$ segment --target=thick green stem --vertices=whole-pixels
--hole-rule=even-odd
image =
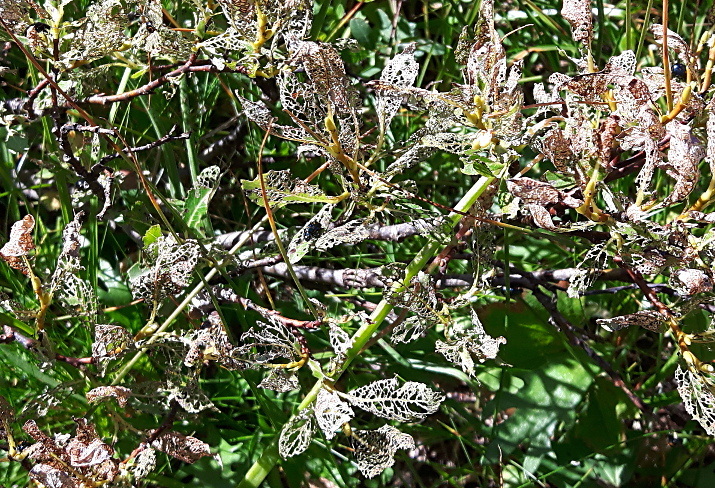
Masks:
[[[352,336],[353,345],[346,355],[346,359],[340,367],[331,377],[331,381],[337,381],[342,374],[346,371],[353,360],[357,357],[390,312],[393,306],[383,299],[377,306],[369,318]],[[276,436],[245,475],[238,488],[257,488],[279,460],[279,455],[277,447],[278,436]],[[402,283],[396,286],[398,290],[407,286],[411,280],[428,262],[440,249],[442,245],[439,241],[430,240],[420,251],[407,267]],[[463,197],[454,208],[459,212],[467,212],[496,178],[492,177],[481,177]],[[305,397],[298,407],[298,411],[308,408],[314,401],[322,386],[322,380],[319,380]],[[451,212],[448,217],[452,228],[464,217],[459,213]]]

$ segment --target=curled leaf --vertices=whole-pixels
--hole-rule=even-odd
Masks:
[[[116,398],[118,403],[121,407],[125,407],[129,398],[132,393],[130,389],[122,386],[102,386],[91,389],[85,396],[90,404],[98,403],[100,401],[112,397]]]
[[[665,321],[663,315],[656,311],[648,310],[641,311],[631,314],[605,319],[598,319],[597,324],[612,332],[628,327],[632,325],[639,326],[651,331],[659,333],[663,333],[669,329]]]
[[[350,421],[354,416],[354,412],[348,403],[344,402],[336,392],[327,390],[326,388],[322,388],[318,393],[314,407],[314,413],[318,424],[327,439],[332,439],[343,424]]]
[[[394,464],[394,455],[398,449],[415,449],[414,439],[410,436],[389,425],[385,425],[376,430],[354,430],[350,438],[358,467],[361,473],[368,478],[375,477]]]
[[[9,240],[0,250],[0,255],[12,268],[20,271],[24,274],[28,274],[29,270],[27,266],[24,258],[34,247],[32,235],[32,231],[35,225],[35,220],[33,216],[28,214],[21,220],[14,223],[11,229]]]
[[[152,447],[173,457],[187,463],[193,463],[203,457],[212,456],[209,445],[206,443],[192,436],[186,436],[178,432],[172,431],[161,433],[155,440],[150,443]]]

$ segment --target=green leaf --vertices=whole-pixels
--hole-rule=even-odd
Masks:
[[[363,46],[367,48],[375,45],[375,36],[373,31],[367,21],[361,18],[354,18],[350,20],[349,25],[354,38]]]
[[[202,234],[201,224],[203,220],[208,214],[208,208],[210,201],[215,193],[215,188],[193,188],[189,193],[186,199],[184,212],[185,212],[184,218],[186,226]]]
[[[465,161],[464,166],[461,170],[462,173],[469,175],[479,175],[489,177],[496,177],[501,172],[504,167],[504,163],[496,162],[486,157],[478,155],[474,150],[465,151],[470,159]]]
[[[162,234],[161,227],[158,225],[152,225],[146,232],[142,238],[145,247],[147,247],[156,241]]]

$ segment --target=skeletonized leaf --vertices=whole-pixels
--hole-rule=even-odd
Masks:
[[[153,471],[156,465],[156,451],[150,447],[146,447],[140,451],[140,452],[133,460],[133,464],[128,468],[135,480],[140,480],[144,478]]]
[[[369,231],[362,219],[357,219],[332,229],[319,236],[315,243],[315,248],[320,251],[324,251],[340,244],[355,244],[360,242],[369,237]]]
[[[178,383],[173,383],[170,379],[165,390],[168,394],[166,398],[167,405],[171,405],[174,401],[184,410],[189,413],[194,414],[206,410],[218,411],[213,403],[198,385],[197,381],[189,381],[188,384]]]
[[[238,353],[248,355],[250,361],[260,364],[272,363],[274,359],[281,358],[289,362],[293,362],[298,360],[300,356],[300,347],[297,343],[296,337],[284,324],[268,316],[269,323],[257,322],[257,326],[250,329],[241,336],[241,345],[238,349]]]
[[[593,37],[593,23],[591,5],[591,0],[564,0],[561,15],[568,21],[571,26],[573,39],[586,45],[590,44]]]
[[[78,481],[73,478],[70,474],[48,464],[37,464],[29,471],[29,477],[47,488],[78,488],[80,485]]]
[[[279,392],[284,392],[293,391],[299,388],[298,380],[295,373],[287,371],[284,369],[271,369],[269,373],[257,386],[260,388],[264,388]]]
[[[352,404],[381,417],[404,422],[420,420],[433,413],[437,410],[444,399],[444,395],[440,392],[432,390],[422,383],[408,381],[398,388],[399,382],[396,377],[391,379],[378,380],[352,391],[345,396]]]
[[[101,386],[93,389],[86,393],[86,397],[89,403],[92,404],[96,403],[106,398],[113,397],[117,399],[118,404],[122,407],[126,406],[128,399],[132,393],[130,389],[122,386]]]
[[[178,294],[189,284],[192,272],[198,261],[200,253],[198,244],[192,240],[185,240],[182,244],[178,243],[173,235],[159,237],[146,249],[149,259],[149,267],[142,269],[129,280],[135,298],[142,298],[149,302],[159,301],[165,297]]]
[[[344,423],[348,422],[354,417],[354,413],[351,407],[345,402],[340,397],[336,392],[322,388],[318,393],[314,408],[315,415],[317,422],[327,439],[332,439]]]
[[[189,348],[184,359],[184,364],[189,367],[193,367],[200,364],[205,361],[215,361],[227,369],[232,370],[242,369],[246,367],[246,363],[234,357],[235,348],[230,342],[226,333],[224,325],[217,311],[213,311],[199,330],[193,331],[187,340]]]
[[[310,203],[327,202],[328,198],[323,191],[319,189],[316,185],[309,184],[300,179],[292,178],[289,171],[269,171],[264,174],[267,198],[271,208],[278,208],[291,203]],[[253,180],[241,180],[241,184],[244,191],[250,200],[262,206],[264,204],[259,177],[257,177]]]
[[[548,183],[542,182],[526,177],[507,180],[507,187],[510,192],[521,199],[527,204],[534,204],[543,206],[560,203],[572,208],[576,208],[583,204],[582,200],[571,197],[566,193],[557,189]]]
[[[428,326],[434,323],[419,316],[411,316],[399,323],[393,330],[391,336],[391,341],[394,343],[408,343],[421,337],[426,331]]]
[[[709,292],[713,290],[713,284],[709,275],[701,269],[681,269],[674,272],[672,275],[671,283],[678,292],[682,295],[690,296],[696,294]]]
[[[201,222],[208,212],[208,206],[216,191],[221,174],[221,169],[217,166],[210,166],[201,171],[197,178],[196,185],[190,190],[185,202],[184,209],[185,213],[184,218],[187,226],[192,229],[200,230],[200,226]]]
[[[326,205],[308,221],[305,225],[292,239],[287,249],[288,258],[293,265],[305,256],[316,241],[324,232],[330,222],[331,213],[335,205],[330,204]]]
[[[120,326],[108,324],[97,324],[95,327],[95,339],[92,345],[92,356],[96,362],[101,375],[105,374],[108,363],[113,359],[117,358],[134,347],[134,342],[131,333],[126,329]]]
[[[689,369],[683,370],[679,364],[675,374],[675,379],[678,391],[683,401],[686,410],[705,430],[710,435],[715,435],[715,386],[710,378],[706,377],[705,373]]]
[[[358,467],[362,474],[368,478],[375,477],[394,464],[394,455],[398,449],[415,449],[414,439],[410,436],[389,425],[385,425],[376,430],[354,430],[350,438]]]
[[[210,448],[208,444],[192,436],[186,436],[178,432],[172,431],[161,433],[151,444],[152,447],[173,457],[187,463],[193,463],[202,457],[211,456]]]
[[[500,345],[505,344],[507,340],[503,337],[493,338],[486,333],[476,312],[472,309],[472,316],[471,327],[456,329],[443,341],[436,341],[436,351],[444,355],[446,359],[458,366],[466,373],[471,376],[475,374],[474,364],[474,357],[481,363],[489,359],[494,359],[498,353]]]
[[[278,444],[279,452],[284,459],[297,455],[305,451],[311,443],[316,427],[312,409],[306,409],[293,416],[282,428]]]
[[[9,240],[0,250],[0,255],[12,268],[20,271],[24,274],[28,273],[28,269],[23,258],[28,254],[30,250],[34,249],[34,245],[32,235],[32,231],[35,225],[35,220],[33,216],[28,214],[21,220],[14,223],[11,229]]]
[[[401,104],[404,94],[399,92],[399,88],[409,87],[413,85],[418,73],[419,66],[414,57],[415,45],[410,43],[402,52],[397,54],[394,58],[387,62],[382,72],[380,79],[380,88],[376,89],[376,110],[378,114],[381,129],[386,130]]]
[[[353,344],[352,339],[349,334],[339,327],[336,322],[328,319],[329,333],[329,337],[332,348],[338,358],[343,358]]]
[[[595,280],[600,270],[604,267],[608,258],[608,254],[604,245],[595,245],[587,252],[584,258],[577,268],[577,272],[571,277],[569,287],[567,291],[567,295],[572,298],[578,298],[582,292],[589,288]]]
[[[664,319],[663,315],[656,311],[648,310],[641,311],[631,314],[604,319],[597,319],[597,324],[612,332],[634,325],[639,326],[651,331],[659,333],[663,333],[667,331],[668,327]]]

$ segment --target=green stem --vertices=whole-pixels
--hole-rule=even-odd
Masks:
[[[346,359],[341,366],[331,377],[331,381],[337,381],[368,342],[392,309],[392,305],[383,299],[377,306],[369,318],[353,335],[352,339],[353,345],[346,355]],[[238,488],[257,488],[280,459],[277,447],[278,434],[264,451],[260,457],[246,473]],[[396,290],[404,289],[409,284],[411,280],[441,248],[442,244],[436,240],[430,240],[420,251],[407,267],[403,281],[396,286]],[[496,178],[492,177],[481,177],[463,197],[454,208],[460,212],[467,212]],[[298,407],[298,412],[307,408],[314,402],[322,386],[322,380],[318,380]],[[451,212],[448,217],[452,229],[464,217],[460,213]]]

